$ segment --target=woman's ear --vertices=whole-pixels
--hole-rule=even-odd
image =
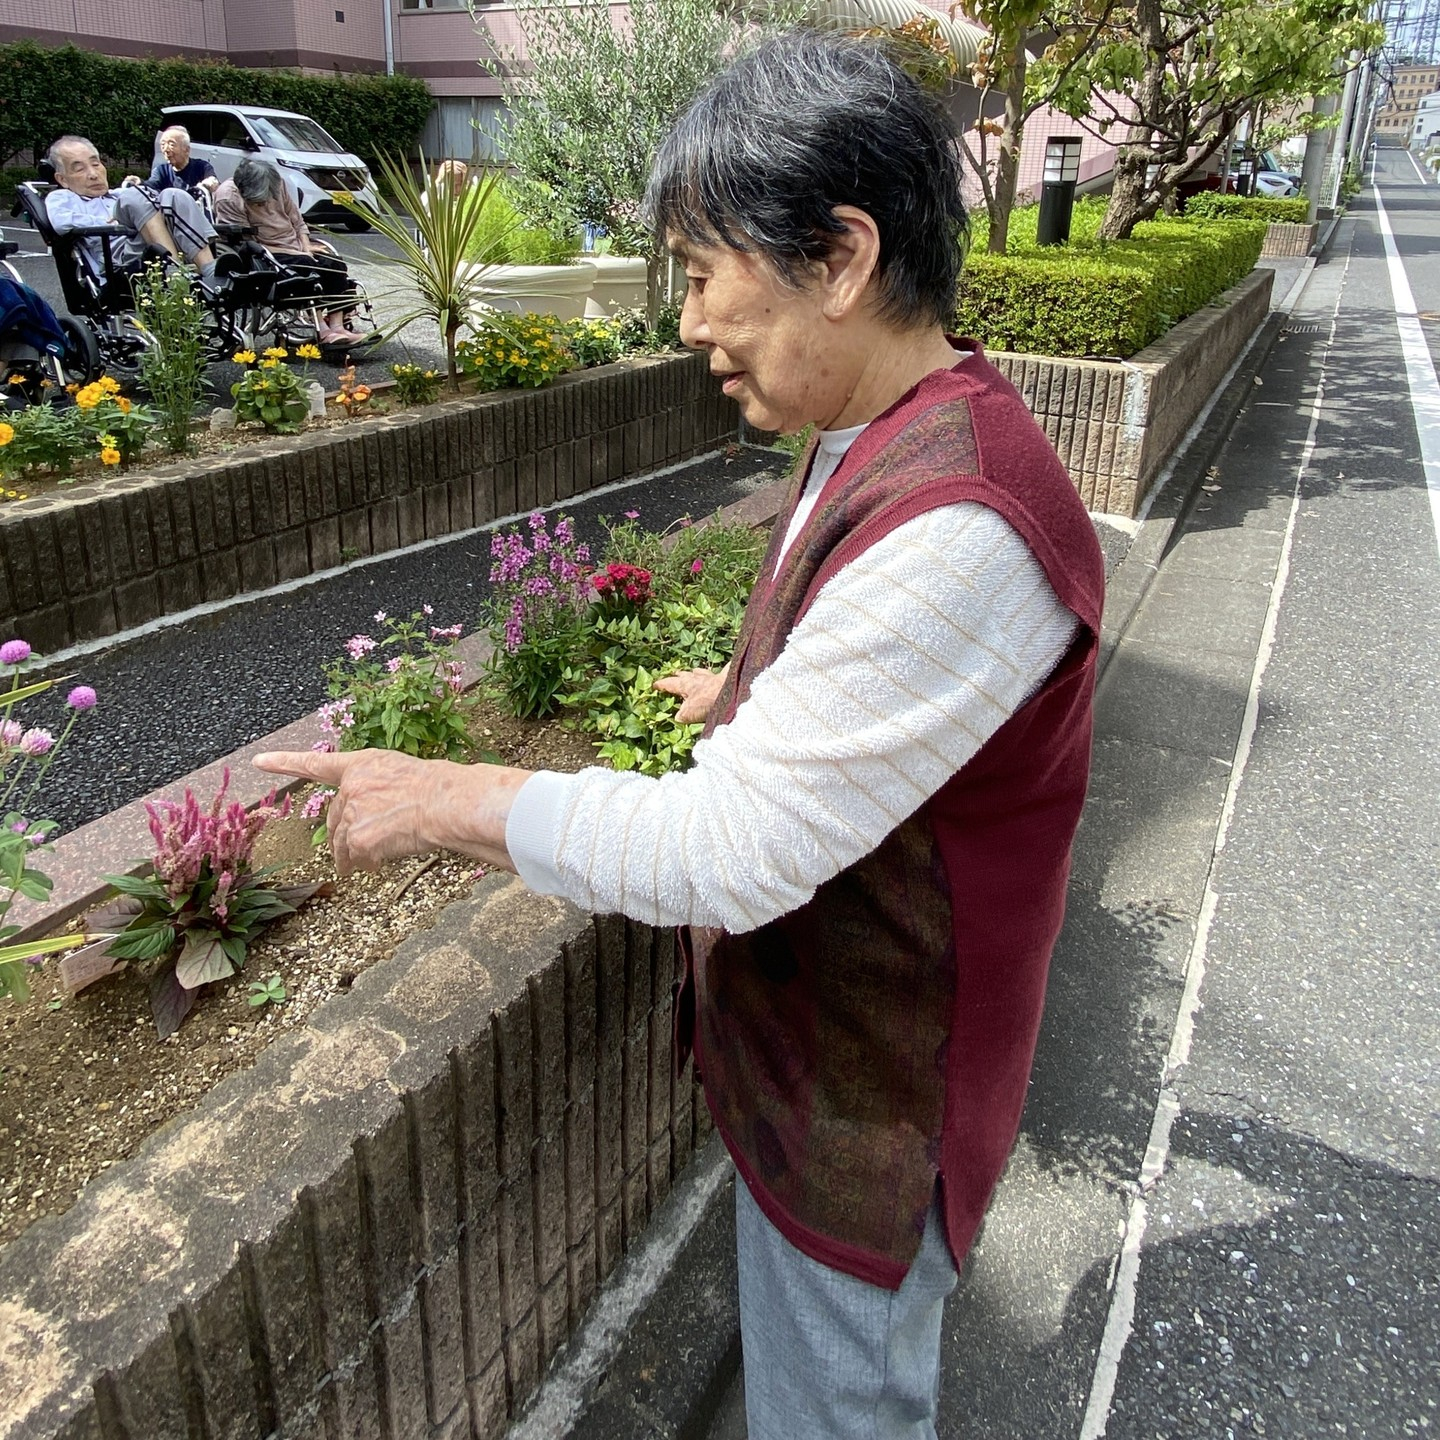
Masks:
[[[843,205],[834,207],[832,213],[846,228],[833,237],[831,251],[823,263],[822,294],[822,310],[828,318],[840,320],[858,308],[870,286],[879,263],[880,245],[877,226],[870,215],[857,207]]]

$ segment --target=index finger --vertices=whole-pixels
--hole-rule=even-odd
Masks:
[[[345,754],[310,751],[296,752],[263,752],[253,757],[251,762],[258,770],[310,779],[327,784],[339,784],[348,768],[359,756],[359,751]]]

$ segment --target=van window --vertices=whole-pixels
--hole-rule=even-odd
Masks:
[[[214,143],[228,149],[239,150],[249,150],[254,148],[254,143],[243,121],[239,116],[216,113],[218,135]]]
[[[251,120],[262,143],[270,148],[322,153],[344,153],[344,148],[314,121],[304,117],[273,116],[252,116]]]
[[[162,128],[177,124],[184,127],[189,133],[192,144],[214,145],[217,115],[213,112],[199,110],[172,112],[162,117]]]

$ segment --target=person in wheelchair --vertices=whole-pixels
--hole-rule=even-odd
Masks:
[[[183,190],[170,189],[158,194],[141,185],[110,189],[107,170],[94,145],[84,137],[69,134],[56,141],[47,153],[58,186],[44,198],[48,220],[58,234],[78,228],[115,226],[118,234],[109,243],[112,264],[122,273],[138,270],[149,251],[161,250],[179,265],[183,257],[194,265],[207,289],[215,287],[215,229],[196,200]],[[95,275],[105,275],[104,242],[97,236],[88,236],[80,243]]]
[[[322,345],[351,345],[367,337],[346,327],[348,315],[353,308],[358,288],[350,278],[344,261],[329,245],[313,236],[300,214],[297,203],[277,169],[265,161],[249,157],[238,164],[232,178],[221,183],[214,195],[217,225],[253,228],[257,239],[283,267],[316,276],[325,288],[319,306],[329,306],[319,314],[319,340]]]
[[[158,140],[160,152],[146,181],[135,175],[126,175],[123,185],[128,186],[144,184],[157,193],[177,188],[204,202],[204,191],[213,194],[220,182],[209,160],[192,156],[189,132],[183,126],[173,125],[161,131]]]

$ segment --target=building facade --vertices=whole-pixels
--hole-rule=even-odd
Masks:
[[[1422,65],[1403,65],[1396,67],[1390,79],[1389,91],[1376,118],[1376,137],[1382,143],[1407,144],[1411,138],[1422,99],[1440,90],[1440,65],[1426,64]]]

